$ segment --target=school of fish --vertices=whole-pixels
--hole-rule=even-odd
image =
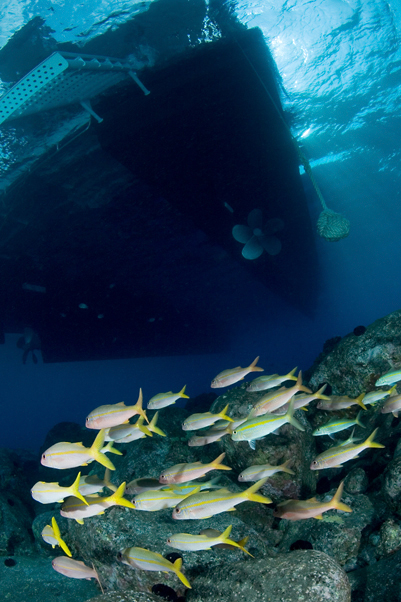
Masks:
[[[102,514],[110,507],[118,505],[138,511],[154,512],[170,508],[175,520],[200,520],[231,510],[244,501],[271,505],[272,500],[258,492],[270,476],[278,472],[293,474],[290,459],[277,466],[255,464],[244,469],[238,477],[238,482],[255,482],[242,492],[232,492],[226,488],[220,488],[216,476],[208,481],[197,481],[212,471],[231,471],[230,467],[223,464],[225,453],[220,454],[214,461],[204,464],[200,462],[184,463],[165,468],[157,478],[142,477],[115,487],[110,480],[111,473],[115,468],[107,453],[122,455],[114,444],[127,443],[156,434],[165,438],[166,433],[156,426],[160,410],[173,404],[179,399],[189,399],[184,387],[177,393],[170,392],[156,394],[148,401],[147,410],[157,410],[150,423],[143,405],[143,396],[141,388],[136,405],[126,406],[123,402],[99,406],[90,412],[86,419],[86,428],[99,430],[92,445],[88,449],[81,443],[59,442],[49,448],[42,454],[41,463],[49,468],[62,469],[85,466],[95,461],[105,467],[104,478],[79,474],[69,487],[60,486],[58,482],[38,482],[31,489],[32,498],[43,504],[62,503],[60,515],[83,524],[85,519]],[[202,431],[188,439],[188,446],[204,446],[229,435],[234,442],[246,441],[254,451],[257,441],[276,431],[286,423],[301,431],[306,430],[293,415],[296,410],[307,406],[312,400],[318,400],[317,408],[326,411],[339,411],[356,405],[362,408],[356,417],[336,417],[313,431],[314,436],[330,436],[356,425],[365,428],[362,419],[366,406],[384,400],[381,411],[398,417],[401,406],[401,395],[395,390],[401,378],[401,370],[394,370],[380,377],[375,386],[389,386],[388,390],[377,390],[354,398],[324,395],[325,385],[315,393],[302,384],[302,372],[295,369],[282,376],[277,374],[256,377],[247,388],[248,393],[267,391],[254,405],[248,415],[235,419],[229,416],[227,404],[220,413],[205,412],[190,415],[182,424],[183,431]],[[230,538],[231,525],[223,532],[205,528],[199,534],[175,533],[166,538],[167,545],[179,550],[195,551],[208,550],[215,546],[238,549],[251,556],[245,548],[248,538],[236,542]],[[287,500],[277,505],[274,516],[293,521],[311,518],[321,519],[324,512],[334,509],[352,513],[351,507],[341,502],[343,487],[342,481],[332,499],[323,503],[314,498],[306,500]],[[72,557],[70,550],[62,538],[55,517],[42,531],[43,540],[54,547],[59,545],[66,555],[52,559],[53,569],[67,576],[78,579],[96,579],[103,590],[97,571]],[[345,441],[339,441],[316,457],[309,466],[312,471],[342,466],[368,448],[384,448],[375,441],[376,429],[360,443],[352,435]],[[126,565],[144,570],[173,572],[187,588],[191,586],[181,569],[182,559],[171,562],[157,552],[133,546],[120,551],[119,558]],[[247,368],[238,367],[220,372],[211,382],[212,389],[234,385],[250,373],[264,371],[258,365],[259,356]],[[113,493],[101,495],[105,487]],[[288,381],[294,382],[292,386],[281,386]],[[127,494],[133,497],[132,502],[125,498]],[[136,416],[136,423],[129,421]]]

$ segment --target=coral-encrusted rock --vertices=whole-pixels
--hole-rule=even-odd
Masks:
[[[319,358],[308,372],[309,384],[315,391],[321,383],[326,382],[330,384],[334,395],[348,395],[355,398],[362,392],[368,392],[375,389],[375,382],[380,376],[393,368],[401,366],[401,310],[398,310],[372,323],[360,337],[351,333],[341,339],[331,352],[320,361]]]
[[[222,567],[202,574],[193,581],[193,589],[187,593],[187,602],[234,602],[298,602],[302,601],[313,602],[350,602],[351,598],[350,585],[346,574],[336,562],[324,553],[311,550],[300,550],[274,558],[257,560],[244,563],[240,562]]]
[[[280,428],[279,434],[271,434],[261,439],[256,441],[255,450],[251,449],[247,441],[237,442],[232,440],[230,436],[225,436],[216,445],[226,452],[225,462],[233,468],[235,478],[238,478],[239,473],[251,465],[264,464],[278,465],[291,458],[290,467],[296,474],[278,473],[269,478],[261,491],[265,495],[272,497],[275,502],[290,498],[298,498],[306,494],[309,498],[316,490],[316,474],[308,468],[315,455],[315,441],[311,434],[312,430],[304,412],[299,410],[296,413],[296,417],[305,429],[304,433],[291,425],[287,424]],[[221,411],[225,405],[229,403],[229,415],[234,419],[247,416],[252,408],[266,392],[258,393],[250,393],[245,390],[248,384],[244,383],[240,386],[229,390],[220,396],[214,403],[211,409],[213,413]]]
[[[114,591],[108,592],[86,601],[88,602],[162,602],[163,598],[146,592],[141,592],[133,590],[127,590],[122,592]]]

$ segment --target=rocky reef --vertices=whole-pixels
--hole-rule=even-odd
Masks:
[[[238,475],[247,467],[257,464],[280,465],[287,461],[292,473],[279,472],[268,478],[258,492],[273,499],[270,505],[246,501],[238,505],[235,512],[224,512],[202,520],[173,520],[172,509],[150,512],[115,506],[98,515],[84,520],[84,524],[59,516],[60,503],[42,505],[30,499],[29,490],[36,479],[71,484],[78,470],[52,471],[22,453],[0,450],[2,459],[0,507],[4,526],[0,539],[0,550],[4,560],[0,568],[3,591],[17,591],[24,579],[30,586],[34,595],[36,583],[45,582],[40,602],[51,602],[61,587],[64,602],[155,602],[165,599],[192,602],[236,601],[259,602],[299,601],[371,602],[378,599],[401,601],[397,585],[401,552],[401,420],[392,413],[382,413],[384,399],[367,406],[360,414],[360,423],[354,426],[353,441],[364,441],[376,429],[375,441],[385,447],[362,451],[356,458],[330,468],[310,470],[311,463],[318,455],[349,438],[352,428],[333,434],[337,444],[328,436],[313,436],[313,431],[332,418],[354,418],[360,409],[357,405],[334,411],[319,409],[315,400],[304,410],[296,410],[295,415],[303,431],[287,423],[276,432],[255,441],[255,450],[245,441],[234,441],[228,433],[218,441],[201,447],[188,446],[188,441],[194,432],[182,430],[182,423],[193,412],[191,399],[185,409],[172,406],[160,410],[158,425],[168,436],[152,435],[127,444],[116,444],[123,456],[110,455],[116,468],[111,477],[114,486],[142,477],[158,477],[165,468],[181,463],[211,462],[225,451],[224,464],[231,466],[232,471],[213,471],[204,478],[219,477],[219,487],[240,492],[252,483],[238,483]],[[379,388],[374,385],[381,375],[401,366],[401,310],[328,345],[307,374],[303,383],[315,392],[327,382],[335,396],[346,395],[352,399]],[[51,559],[62,553],[44,542],[41,535],[44,526],[50,524],[52,516],[56,517],[63,538],[75,558],[95,567],[104,590],[101,594],[95,581],[80,581],[57,574],[51,569]],[[183,532],[195,535],[205,528],[223,531],[232,524],[231,540],[238,541],[246,537],[247,555],[237,548],[218,547],[201,551],[179,551],[167,546],[167,537]],[[183,560],[182,570],[192,586],[187,589],[172,572],[146,571],[121,563],[120,552],[130,546],[149,549],[172,561],[179,557]],[[331,509],[318,519],[289,520],[275,516],[277,505],[288,499],[324,502],[332,499],[342,481],[344,485],[341,499],[353,512]],[[248,392],[245,381],[221,392],[208,409],[215,415],[229,405],[228,415],[234,419],[245,417],[266,392]],[[81,426],[65,424],[50,435],[45,447],[55,442],[64,431],[77,441],[83,441]],[[81,470],[103,477],[104,469],[96,462]]]

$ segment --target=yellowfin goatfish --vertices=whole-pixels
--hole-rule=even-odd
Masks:
[[[80,500],[76,498],[68,498],[62,507],[60,514],[66,518],[75,519],[78,523],[82,524],[84,518],[87,518],[101,514],[108,508],[116,505],[135,509],[134,505],[123,497],[124,496],[126,483],[124,481],[111,496],[105,497],[88,497],[86,500],[86,505]]]
[[[398,417],[398,414],[401,409],[401,395],[397,394],[399,395],[394,395],[389,397],[385,402],[381,410],[382,413],[388,413],[392,412],[395,417]]]
[[[315,436],[329,435],[332,439],[333,434],[349,428],[355,425],[361,426],[362,428],[366,428],[365,425],[360,422],[360,418],[362,411],[361,409],[356,418],[352,419],[340,418],[331,419],[330,421],[318,428],[313,431],[312,435]]]
[[[401,379],[401,368],[398,368],[400,369],[390,371],[381,376],[377,381],[376,380],[375,386],[392,385],[395,383],[399,382]]]
[[[113,427],[125,423],[132,417],[138,414],[142,416],[147,422],[149,422],[142,407],[143,400],[142,389],[140,389],[139,396],[136,404],[132,406],[125,406],[124,402],[100,406],[91,412],[86,419],[86,427],[92,429],[100,429]]]
[[[181,501],[191,494],[187,493],[177,492],[167,489],[159,490],[143,492],[134,497],[133,501],[136,510],[149,511],[158,511],[164,509],[176,507],[177,503]],[[196,493],[200,491],[200,486],[198,485],[195,489]]]
[[[52,525],[46,525],[42,531],[41,535],[44,541],[52,546],[53,549],[58,544],[66,554],[71,558],[72,555],[68,547],[64,541],[61,537],[60,530],[56,521],[55,517],[52,517]]]
[[[211,492],[202,492],[189,496],[177,505],[173,511],[172,517],[179,520],[184,519],[205,519],[226,511],[230,511],[237,505],[246,501],[252,501],[265,504],[269,504],[273,501],[269,498],[256,493],[265,483],[267,478],[259,480],[243,492],[232,493],[226,489],[222,489]]]
[[[263,371],[263,368],[256,366],[259,359],[259,355],[248,367],[244,368],[239,366],[235,368],[225,370],[221,372],[212,380],[211,385],[212,388],[219,388],[228,386],[237,382],[242,379],[248,374],[255,371]]]
[[[269,375],[264,375],[257,378],[252,381],[249,385],[246,390],[248,392],[256,392],[269,389],[274,388],[278,386],[288,380],[296,381],[298,379],[294,375],[298,367],[295,367],[292,371],[285,375],[281,376],[277,374]]]
[[[287,461],[280,465],[276,466],[272,466],[268,464],[260,465],[254,465],[249,467],[240,473],[238,477],[238,481],[243,482],[256,481],[265,477],[269,477],[273,475],[278,472],[285,472],[289,474],[295,474],[288,466],[292,461],[292,459],[288,459]]]
[[[256,417],[267,413],[271,413],[289,402],[292,397],[299,391],[303,391],[307,393],[312,393],[312,391],[306,387],[302,385],[302,371],[300,371],[296,383],[293,387],[287,388],[283,387],[278,390],[268,393],[259,400],[252,409],[248,417]]]
[[[389,390],[383,391],[385,390],[371,391],[364,396],[363,401],[365,406],[372,404],[374,404],[379,401],[393,395],[397,394],[397,382]]]
[[[171,391],[164,393],[160,393],[152,397],[149,401],[147,405],[147,409],[150,410],[160,409],[166,407],[175,403],[177,399],[182,398],[189,399],[189,396],[185,394],[186,384],[178,393],[174,393]]]
[[[94,567],[92,568],[85,565],[82,561],[78,561],[67,557],[62,556],[52,559],[52,566],[54,570],[68,577],[78,579],[85,579],[89,580],[93,578],[97,580],[102,591],[104,593],[98,574]]]
[[[274,516],[284,519],[295,521],[297,520],[313,518],[322,519],[322,514],[327,511],[333,509],[340,510],[344,512],[352,512],[352,509],[347,505],[341,502],[344,484],[342,481],[332,499],[327,502],[320,502],[314,497],[307,500],[287,500],[279,504],[274,512]]]
[[[169,572],[173,572],[187,588],[192,588],[185,576],[181,571],[182,563],[182,559],[178,558],[173,564],[160,554],[152,552],[146,549],[137,547],[131,547],[123,550],[119,555],[120,560],[125,564],[141,570]]]
[[[358,454],[368,448],[384,448],[384,445],[374,442],[374,438],[379,428],[376,428],[370,436],[362,443],[354,445],[353,444],[336,446],[330,448],[322,453],[311,463],[310,468],[313,470],[319,470],[321,469],[342,467],[342,464],[358,456]]]
[[[186,418],[182,425],[182,429],[187,431],[191,430],[195,430],[204,428],[213,424],[220,419],[227,420],[225,421],[233,422],[233,419],[229,417],[226,413],[228,409],[229,405],[226,405],[224,409],[220,413],[216,414],[212,414],[211,412],[199,413],[193,414]]]
[[[351,398],[347,396],[330,396],[330,400],[322,400],[317,403],[317,408],[328,411],[334,411],[343,409],[347,409],[353,405],[359,405],[362,409],[367,410],[362,400],[364,399],[365,393],[361,393],[357,398]]]
[[[223,429],[211,429],[208,431],[203,433],[203,435],[195,435],[191,437],[188,441],[188,446],[204,446],[210,444],[219,440],[223,437],[228,434],[232,435],[232,428],[231,424]]]
[[[85,475],[80,477],[79,486],[79,492],[84,496],[95,494],[103,490],[104,486],[113,491],[117,491],[117,487],[110,482],[110,469],[105,470],[104,478],[100,479],[97,475]]]
[[[212,538],[219,536],[222,532],[216,529],[208,528],[209,529],[204,529],[200,531],[200,535],[205,535]],[[247,536],[236,542],[241,550],[249,554],[250,553],[244,549],[249,539],[249,536]],[[233,546],[227,543],[223,543],[221,544],[216,544],[214,547],[218,548],[234,550],[238,549],[237,546]]]
[[[63,502],[66,497],[74,496],[80,499],[85,503],[86,503],[85,499],[79,490],[79,486],[81,473],[79,473],[73,484],[68,487],[62,487],[56,482],[47,483],[42,481],[38,482],[32,487],[31,492],[32,498],[43,504],[55,503],[58,502]]]
[[[262,438],[275,431],[286,423],[290,423],[296,428],[301,431],[305,430],[303,426],[294,418],[294,399],[292,399],[289,406],[288,412],[283,416],[272,414],[266,414],[256,417],[252,417],[248,419],[234,430],[232,436],[232,440],[237,441],[248,441],[251,448],[255,450],[255,440]]]
[[[93,445],[89,448],[84,447],[82,443],[77,443],[61,442],[54,445],[47,449],[41,456],[41,464],[48,467],[60,469],[74,468],[80,466],[85,466],[89,463],[95,460],[110,470],[115,470],[114,465],[102,450],[105,436],[104,430],[101,430],[96,437]],[[109,447],[106,451],[110,451]]]
[[[232,470],[231,468],[222,464],[222,462],[225,456],[224,452],[213,461],[207,464],[202,464],[201,462],[177,464],[163,471],[159,477],[159,482],[165,484],[185,483],[185,482],[202,477],[208,472],[212,470]]]
[[[202,535],[194,535],[185,533],[181,533],[172,535],[168,538],[166,543],[171,547],[184,551],[190,551],[209,550],[214,546],[221,544],[229,544],[230,546],[237,547],[246,553],[252,556],[249,552],[236,542],[230,539],[229,538],[232,528],[231,524],[224,532],[214,537],[211,537],[204,534]]]

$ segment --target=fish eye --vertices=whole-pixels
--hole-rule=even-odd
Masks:
[[[46,454],[42,454],[42,459],[45,459],[46,458]]]
[[[237,431],[235,430],[234,429],[233,434],[237,434]]]
[[[180,513],[181,509],[179,508],[175,508],[175,511],[177,514]]]
[[[167,540],[167,543],[171,543],[171,539],[169,537]]]

